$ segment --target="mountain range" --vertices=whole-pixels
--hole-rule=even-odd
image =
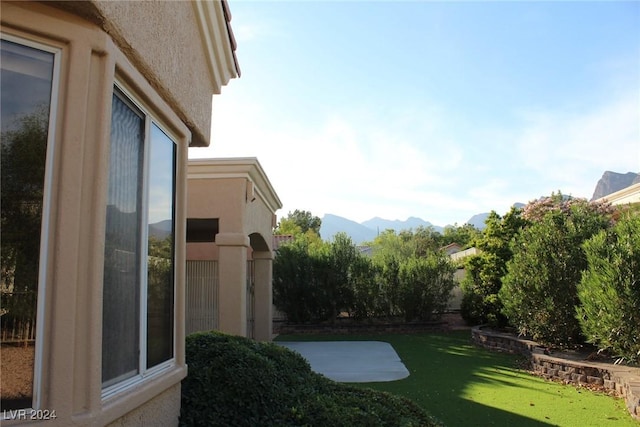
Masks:
[[[389,229],[399,232],[403,230],[417,229],[418,227],[431,228],[440,233],[444,232],[444,227],[435,225],[422,219],[415,217],[411,217],[404,221],[396,220],[389,220],[377,217],[368,220],[361,223],[339,216],[331,214],[325,214],[322,219],[320,231],[320,234],[323,239],[330,239],[339,232],[343,232],[350,236],[352,240],[355,244],[360,244],[374,240],[379,233]],[[482,213],[473,216],[466,222],[480,229],[484,229],[484,221],[490,213]]]
[[[346,218],[331,214],[325,214],[322,220],[320,232],[323,239],[331,239],[337,232],[344,232],[349,235],[355,244],[372,241],[380,232],[389,229],[397,231],[415,229],[419,227],[431,227],[435,230],[442,233],[445,227],[435,225],[418,217],[411,217],[404,221],[396,220],[389,220],[377,217],[360,223]],[[596,185],[593,195],[592,200],[600,198],[629,186],[640,182],[640,174],[631,172],[625,174],[608,171],[605,172]],[[481,230],[485,228],[485,221],[490,212],[474,214],[466,223],[472,225]],[[524,203],[514,203],[516,207],[523,207]]]
[[[393,220],[389,220],[376,217],[361,223],[356,222],[343,217],[331,214],[325,214],[321,222],[320,234],[323,239],[329,239],[339,232],[344,232],[351,237],[352,241],[356,244],[372,241],[379,233],[388,229],[392,229],[398,232],[402,230],[415,229],[419,227],[432,227],[439,232],[443,232],[443,227],[435,226],[429,222],[415,217],[410,217],[405,221]]]

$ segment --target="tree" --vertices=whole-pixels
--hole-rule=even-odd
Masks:
[[[470,224],[465,224],[461,226],[456,225],[450,226],[446,226],[443,233],[441,247],[453,243],[458,243],[462,248],[474,246],[476,240],[482,236],[482,232],[472,225]]]
[[[521,210],[514,207],[502,218],[493,210],[485,221],[486,227],[482,233],[475,238],[475,245],[480,250],[480,254],[469,257],[465,262],[466,275],[462,282],[463,298],[461,307],[462,316],[468,324],[480,324],[487,323],[491,325],[500,327],[506,325],[507,319],[502,313],[502,304],[498,296],[500,290],[502,286],[502,279],[507,271],[506,265],[512,256],[510,245],[511,240],[519,233],[526,223],[521,217]]]
[[[2,245],[1,258],[2,286],[2,298],[0,305],[6,314],[3,318],[3,326],[15,324],[9,320],[17,322],[21,331],[17,333],[26,340],[29,335],[28,330],[32,328],[36,310],[40,249],[40,240],[44,191],[48,124],[48,108],[39,106],[34,113],[21,116],[1,136],[0,170],[1,194],[0,204],[1,208],[0,223]]]
[[[398,257],[402,259],[410,257],[415,253],[415,249],[411,242],[412,233],[404,232],[397,234],[394,230],[388,229],[379,234],[372,243],[372,255],[374,259],[385,259],[391,257]]]
[[[293,212],[289,212],[286,218],[282,219],[275,230],[274,234],[278,235],[291,234],[295,235],[300,233],[304,234],[311,230],[313,232],[320,237],[321,218],[314,216],[309,211],[299,210],[297,209]]]
[[[584,248],[589,266],[583,274],[578,287],[578,297],[581,304],[577,310],[577,318],[588,341],[623,361],[634,362],[640,361],[640,217],[627,215],[620,220],[612,230],[608,231],[603,230],[584,243]]]

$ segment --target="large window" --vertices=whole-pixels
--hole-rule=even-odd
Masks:
[[[1,42],[0,75],[1,89],[1,152],[0,156],[1,210],[0,240],[1,244],[0,321],[1,344],[0,354],[2,370],[0,407],[4,410],[37,407],[39,352],[42,326],[38,313],[41,308],[46,268],[46,238],[50,179],[48,175],[52,146],[54,101],[57,84],[57,50],[19,39],[3,35]]]
[[[176,144],[143,107],[136,103],[117,86],[113,94],[105,250],[103,309],[102,366],[103,388],[106,394],[159,369],[174,358],[174,219]]]

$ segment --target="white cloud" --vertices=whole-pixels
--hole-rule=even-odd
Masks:
[[[401,108],[385,111],[364,108],[334,111],[328,117],[316,117],[311,125],[295,120],[280,124],[272,121],[267,101],[244,95],[231,86],[225,96],[216,99],[212,128],[212,148],[190,150],[190,157],[252,156],[259,159],[285,206],[278,214],[282,216],[295,209],[309,210],[320,217],[328,212],[361,222],[376,215],[395,220],[417,215],[437,225],[464,222],[476,213],[494,210],[503,215],[514,202],[525,202],[556,190],[579,196],[590,197],[597,180],[606,169],[623,172],[640,170],[640,135],[637,104],[631,95],[602,106],[596,106],[582,115],[563,111],[527,112],[521,115],[521,129],[509,121],[504,127],[465,129],[456,126],[459,120],[436,108]]]
[[[545,183],[553,183],[556,188],[575,195],[589,197],[595,186],[595,182],[606,169],[618,172],[640,171],[640,99],[638,94],[631,92],[626,95],[612,101],[605,105],[595,106],[584,114],[578,114],[562,111],[529,113],[524,115],[525,127],[517,138],[517,144],[524,167],[541,178]]]

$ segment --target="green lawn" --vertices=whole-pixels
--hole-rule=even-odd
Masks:
[[[564,426],[569,427],[600,426],[640,426],[630,417],[623,400],[587,390],[546,381],[518,369],[519,357],[491,352],[476,347],[470,344],[470,331],[457,331],[452,333],[351,335],[280,335],[277,340],[289,341],[369,340],[389,342],[397,351],[410,373],[408,378],[392,382],[362,384],[367,387],[409,397],[450,427],[461,426]]]

